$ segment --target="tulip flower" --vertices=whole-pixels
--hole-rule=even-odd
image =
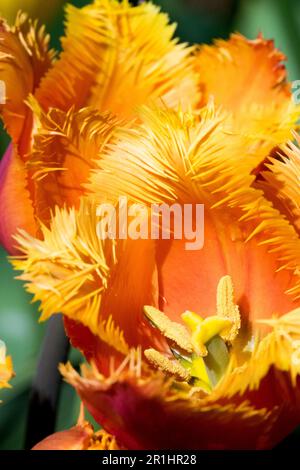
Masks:
[[[1,339],[0,342],[0,388],[10,388],[9,380],[14,376],[13,367],[11,357],[6,355],[6,348],[5,344]]]
[[[84,186],[95,161],[116,133],[113,121],[107,111],[128,120],[136,117],[135,107],[151,101],[165,106],[187,108],[194,107],[199,100],[197,77],[191,55],[192,49],[174,38],[175,25],[169,23],[168,16],[160,12],[158,7],[146,2],[133,8],[127,0],[96,0],[92,4],[79,9],[71,5],[66,8],[66,34],[62,41],[63,51],[54,62],[55,53],[49,49],[49,38],[45,33],[44,28],[40,28],[24,14],[18,14],[15,27],[9,27],[2,19],[0,27],[0,80],[6,84],[6,102],[0,109],[6,129],[12,141],[1,162],[0,171],[0,242],[11,253],[15,252],[14,235],[19,227],[34,235],[39,235],[40,222],[48,224],[51,212],[56,205],[78,206],[80,198],[86,191]],[[101,132],[103,140],[96,138],[102,127],[106,127],[106,134]]]
[[[258,169],[253,148],[260,150],[261,138],[256,143],[253,135],[232,128],[232,112],[217,109],[210,103],[195,113],[148,107],[139,110],[139,119],[110,143],[93,171],[88,185],[89,195],[83,198],[79,209],[57,208],[49,226],[42,226],[42,235],[38,239],[22,231],[17,237],[21,256],[13,260],[14,267],[19,270],[28,290],[40,304],[41,320],[46,319],[58,312],[63,313],[68,334],[73,344],[81,350],[91,364],[79,374],[68,364],[60,368],[66,380],[74,386],[88,410],[107,432],[114,436],[120,446],[129,449],[261,449],[273,447],[300,423],[299,391],[300,315],[300,245],[297,203],[291,196],[297,192],[299,175],[299,148],[291,143],[283,146],[276,157],[265,158],[263,169]],[[170,230],[170,237],[161,239],[101,238],[97,230],[100,217],[96,209],[103,202],[117,206],[120,196],[126,196],[130,206],[146,208],[146,218],[153,204],[176,204],[181,209],[186,204],[205,204],[204,247],[199,250],[186,250],[187,235],[177,239]]]

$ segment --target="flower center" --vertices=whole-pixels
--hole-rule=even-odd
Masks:
[[[207,393],[213,389],[225,373],[229,363],[229,349],[239,332],[241,321],[238,307],[234,302],[234,294],[231,276],[224,276],[219,282],[217,290],[216,315],[211,316],[204,319],[199,315],[190,311],[184,312],[181,317],[185,325],[171,321],[164,313],[150,306],[144,306],[144,314],[154,327],[160,330],[166,339],[170,348],[169,356],[163,354],[154,349],[145,350],[145,355],[151,364],[178,380],[200,388]]]

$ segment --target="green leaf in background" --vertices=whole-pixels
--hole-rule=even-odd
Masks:
[[[0,256],[1,277],[0,290],[0,337],[5,341],[8,352],[13,358],[14,369],[16,373],[16,377],[12,381],[12,388],[7,390],[1,390],[0,397],[3,402],[0,406],[0,448],[5,449],[22,447],[27,408],[27,402],[31,381],[35,370],[37,358],[44,330],[44,325],[39,324],[37,321],[38,316],[35,308],[30,304],[31,298],[24,290],[21,282],[14,279],[16,274],[12,269],[6,258],[5,252],[1,249]]]
[[[287,65],[290,80],[296,80],[300,78],[300,55],[299,51],[300,29],[300,2],[297,0],[243,0],[240,5],[239,14],[236,21],[235,28],[249,38],[253,38],[257,36],[259,32],[263,33],[264,37],[274,39],[276,47],[283,51],[288,59]]]

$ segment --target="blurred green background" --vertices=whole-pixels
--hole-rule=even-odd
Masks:
[[[227,37],[231,31],[239,31],[250,38],[255,37],[260,31],[266,37],[275,39],[276,44],[288,57],[288,69],[291,80],[300,79],[300,0],[162,0],[156,2],[179,24],[177,32],[181,39],[192,43],[211,42],[214,37]],[[26,422],[29,391],[46,325],[37,323],[38,316],[35,305],[30,304],[30,296],[25,293],[20,281],[13,280],[15,276],[7,260],[4,252],[0,251],[1,282],[0,287],[0,338],[6,342],[9,353],[13,358],[16,375],[12,383],[13,389],[1,391],[0,397],[3,401],[0,412],[0,449],[22,449],[24,445],[24,437]],[[30,12],[47,24],[47,28],[51,35],[52,46],[59,50],[60,46],[59,38],[63,33],[64,0],[52,0],[48,3],[41,0],[0,0],[0,14],[12,22],[19,8]],[[62,387],[56,429],[60,430],[73,425],[77,418],[79,407],[79,402],[72,389],[64,383]],[[4,131],[0,129],[0,156],[4,153],[8,140]],[[78,363],[80,359],[78,353],[71,351],[71,360]],[[80,6],[90,2],[84,0],[76,0],[68,2]],[[295,432],[285,446],[291,445],[297,441]]]

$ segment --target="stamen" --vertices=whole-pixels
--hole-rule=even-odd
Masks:
[[[231,326],[222,332],[221,336],[225,341],[229,342],[233,342],[237,335],[241,326],[241,320],[239,311],[239,307],[235,304],[234,299],[234,290],[232,281],[231,277],[228,275],[221,278],[218,284],[217,291],[217,316],[229,319],[231,322]]]
[[[191,377],[187,369],[184,368],[180,363],[176,361],[172,361],[167,358],[159,352],[153,349],[149,349],[144,351],[146,357],[153,365],[169,375],[175,377],[179,381],[184,381],[188,382],[191,378]]]
[[[146,316],[155,327],[158,328],[165,337],[170,340],[177,344],[180,348],[189,353],[192,353],[193,347],[189,334],[186,328],[182,325],[171,321],[164,313],[153,307],[149,306],[144,306],[144,312]]]
[[[149,321],[169,340],[173,342],[169,346],[175,360],[171,360],[167,357],[154,349],[145,350],[145,355],[149,361],[153,365],[179,381],[183,381],[208,393],[218,384],[228,367],[230,360],[228,348],[225,341],[232,342],[237,335],[241,325],[241,321],[238,307],[234,302],[234,294],[232,281],[230,276],[224,276],[218,284],[217,297],[217,314],[204,319],[193,311],[186,311],[181,315],[182,319],[187,326],[188,331],[183,325],[173,322],[162,312],[151,306],[144,307],[144,312]]]
[[[204,391],[208,393],[211,391],[211,388],[209,376],[209,371],[206,366],[205,360],[201,357],[194,354],[188,357],[181,355],[177,350],[171,349],[174,356],[179,362],[190,374],[189,384],[200,388]]]

